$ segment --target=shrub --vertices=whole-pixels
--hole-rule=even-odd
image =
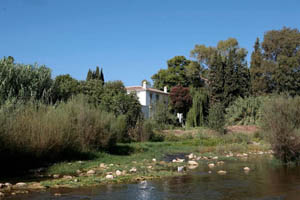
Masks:
[[[38,165],[44,162],[48,163],[53,161],[73,159],[80,154],[91,150],[102,149],[108,149],[114,146],[116,142],[116,134],[120,129],[119,121],[113,114],[107,113],[89,105],[86,101],[84,97],[80,96],[65,103],[61,103],[55,107],[42,104],[37,102],[24,104],[12,104],[6,103],[0,110],[0,156],[4,164],[0,167],[4,167],[16,161],[23,160],[25,164],[34,164]]]
[[[293,161],[299,161],[300,155],[300,101],[300,97],[291,98],[282,96],[275,99],[269,100],[265,105],[263,109],[262,122],[262,127],[265,133],[266,133],[266,137],[269,141],[271,145],[276,157],[285,163]]]
[[[209,110],[208,121],[208,126],[212,129],[218,131],[218,132],[223,134],[224,132],[225,119],[224,116],[224,107],[221,103],[217,103],[213,105],[212,106]]]
[[[243,98],[241,97],[234,101],[232,105],[229,106],[226,110],[226,124],[229,125],[256,125],[258,124],[261,117],[261,109],[265,100],[269,97],[264,97],[260,96],[262,97],[251,97]]]

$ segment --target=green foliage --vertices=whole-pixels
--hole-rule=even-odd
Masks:
[[[208,118],[208,126],[212,129],[218,131],[218,132],[223,134],[224,132],[225,119],[224,116],[224,106],[220,103],[215,103],[217,104],[213,104],[211,108],[210,106]]]
[[[253,97],[241,98],[241,97],[234,101],[226,110],[226,124],[229,125],[257,125],[260,123],[261,115],[261,110],[265,101],[270,97],[258,96],[260,97]]]
[[[116,133],[121,132],[123,127],[118,125],[119,121],[114,115],[100,110],[88,104],[85,98],[81,96],[64,103],[61,103],[55,107],[54,106],[42,104],[37,102],[14,104],[12,105],[8,103],[2,106],[0,110],[0,144],[1,142],[0,151],[1,159],[6,166],[17,160],[24,160],[24,165],[39,164],[46,161],[47,163],[63,159],[75,158],[77,154],[92,150],[107,149],[113,147],[116,141]]]
[[[265,133],[267,138],[271,145],[276,157],[285,163],[296,161],[294,162],[300,162],[300,97],[291,98],[286,96],[276,98],[272,99],[264,106],[262,118],[262,127]]]
[[[262,43],[262,51],[260,50],[260,46],[257,40],[255,44],[255,49],[252,55],[251,59],[251,64],[252,86],[254,94],[260,94],[276,92],[277,93],[282,93],[284,92],[294,96],[300,94],[300,73],[299,69],[300,65],[300,33],[298,29],[293,29],[284,27],[280,30],[272,30],[265,33],[263,42]]]
[[[79,82],[68,74],[64,75],[60,75],[55,78],[53,86],[53,89],[52,93],[53,93],[52,97],[54,102],[59,101],[66,101],[71,97],[78,94],[80,90],[79,86]]]
[[[13,61],[15,60],[11,57],[7,58],[4,57],[4,59],[0,60],[0,78],[1,82],[0,89],[0,105],[7,100],[14,98],[18,100],[27,101],[31,99],[38,100],[42,100],[45,102],[49,102],[51,93],[50,92],[52,84],[51,74],[51,70],[44,66],[38,66],[37,64],[33,65],[27,65],[15,64]]]
[[[206,125],[208,113],[209,104],[209,100],[207,92],[204,90],[199,90],[201,91],[196,91],[193,95],[193,104],[187,115],[187,126],[189,127],[193,127],[202,126]]]
[[[86,82],[87,81],[94,80],[98,80],[102,82],[102,86],[104,83],[104,76],[102,67],[101,69],[101,73],[99,67],[100,66],[97,66],[95,71],[92,71],[90,68],[87,74]]]
[[[195,57],[201,65],[206,67],[208,70],[208,79],[207,81],[210,92],[210,97],[211,103],[220,102],[224,104],[225,108],[239,96],[244,97],[249,95],[250,85],[250,76],[249,72],[245,58],[246,58],[247,52],[244,48],[240,48],[236,39],[230,38],[224,41],[219,41],[217,47],[207,47],[204,45],[196,45],[194,49],[191,53],[193,57]]]
[[[201,78],[202,68],[198,63],[190,60],[188,60],[183,56],[175,56],[175,57],[167,61],[168,68],[159,70],[157,74],[155,74],[151,77],[154,83],[154,87],[158,89],[163,90],[164,86],[166,86],[169,88],[176,87],[174,86],[180,85],[184,87],[195,86],[193,87],[198,87],[203,86],[203,82]]]
[[[171,125],[176,124],[176,118],[174,114],[170,113],[169,109],[168,108],[168,104],[162,100],[159,100],[153,107],[153,116],[152,118],[155,124],[156,124],[156,128],[160,129],[164,129],[167,125]]]

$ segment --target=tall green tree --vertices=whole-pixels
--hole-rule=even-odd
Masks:
[[[263,42],[262,43],[262,54],[263,58],[262,67],[264,71],[263,78],[268,80],[267,88],[263,88],[262,92],[266,91],[269,92],[278,92],[276,93],[286,92],[291,95],[295,95],[300,94],[300,33],[298,29],[287,28],[285,27],[280,30],[272,30],[265,33]]]
[[[79,82],[75,79],[73,78],[68,74],[64,75],[60,75],[55,78],[53,86],[53,101],[66,101],[72,96],[78,94],[80,90],[79,87]]]
[[[203,86],[203,81],[201,78],[202,69],[199,63],[187,59],[183,56],[176,56],[171,59],[167,61],[167,64],[168,68],[159,70],[158,73],[155,74],[151,77],[154,83],[154,87],[161,90],[166,86],[169,88],[171,88],[178,85],[185,87],[193,86],[194,87],[199,87]]]
[[[100,75],[100,79],[103,83],[104,84],[105,83],[103,70],[101,67]]]

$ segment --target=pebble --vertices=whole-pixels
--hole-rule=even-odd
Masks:
[[[209,168],[214,168],[215,166],[215,164],[213,163],[211,163],[209,164],[208,165]]]
[[[59,178],[61,176],[59,174],[55,174],[54,173],[53,178]]]
[[[224,163],[224,161],[221,161],[217,162],[217,165],[223,165]]]
[[[158,161],[154,158],[151,160],[154,162]]]
[[[27,186],[27,184],[22,182],[19,182],[18,184],[17,182],[15,186],[18,187],[23,187]]]
[[[0,198],[5,196],[4,193],[0,192]]]
[[[72,179],[73,177],[68,175],[64,175],[63,178],[66,179]]]
[[[87,170],[87,175],[94,175],[96,173],[95,170],[89,170],[88,172]]]
[[[102,163],[98,166],[101,168],[106,168],[106,165],[103,163]]]
[[[198,163],[195,161],[188,161],[188,165],[194,165],[198,166]]]
[[[54,196],[61,196],[61,193],[55,193]]]
[[[106,174],[106,179],[113,179],[114,178],[113,175],[108,174],[107,176]]]
[[[178,172],[183,172],[184,170],[184,166],[178,166],[177,169]]]
[[[134,167],[132,168],[131,168],[129,172],[132,173],[134,173],[138,170]]]
[[[250,168],[248,167],[244,167],[244,171],[250,171]]]
[[[217,172],[219,175],[223,175],[227,174],[227,172],[223,170],[221,170]]]
[[[118,176],[122,175],[122,172],[120,170],[116,170],[115,174],[116,172],[116,176]]]
[[[215,160],[218,160],[218,156],[216,156],[211,159]]]
[[[193,159],[194,158],[194,154],[192,153],[188,155],[189,160],[190,159]]]

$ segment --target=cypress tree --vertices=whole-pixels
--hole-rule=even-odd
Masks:
[[[100,77],[100,71],[98,66],[96,67],[95,76],[96,81],[97,80],[101,80]]]
[[[268,86],[264,71],[262,63],[263,63],[263,58],[259,40],[259,38],[257,38],[254,46],[254,50],[251,55],[250,71],[251,81],[251,88],[252,94],[256,95],[260,95],[268,92]]]
[[[104,78],[103,69],[101,67],[100,78],[100,79],[103,83],[104,85]]]
[[[91,70],[89,68],[89,70],[87,74],[86,81],[88,81],[92,79],[93,79],[93,74]]]

